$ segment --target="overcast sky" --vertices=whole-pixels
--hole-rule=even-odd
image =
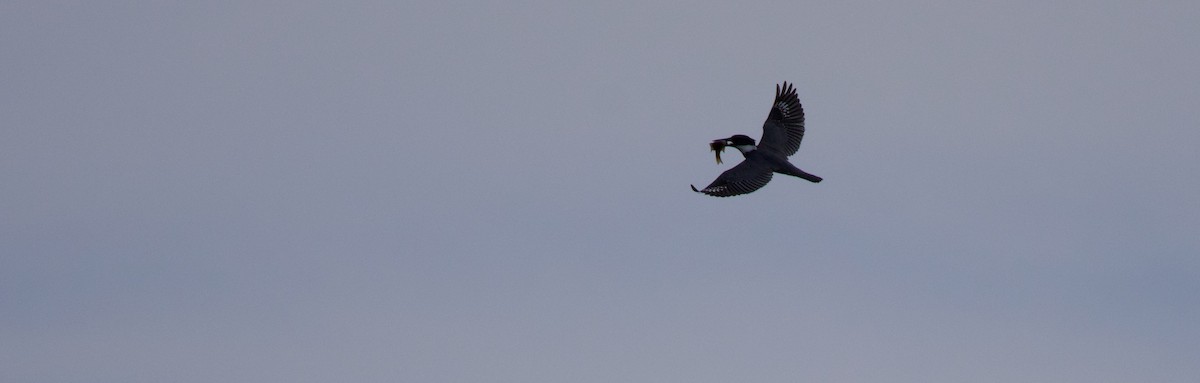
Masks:
[[[1197,382],[1200,375],[1200,1],[989,2],[699,2],[198,1],[0,1],[0,382]],[[794,82],[808,117],[808,134],[792,163],[826,179],[818,185],[783,175],[750,195],[717,199],[691,192],[740,160],[733,151],[717,166],[706,143],[738,133],[758,138],[778,82]]]

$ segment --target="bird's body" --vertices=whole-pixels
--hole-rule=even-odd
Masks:
[[[744,134],[713,141],[713,149],[728,146],[734,147],[745,156],[742,162],[721,174],[713,183],[703,189],[691,188],[695,191],[713,196],[724,197],[750,193],[766,185],[776,173],[794,176],[816,183],[822,181],[822,178],[803,171],[789,162],[787,158],[797,151],[804,134],[804,113],[794,88],[785,81],[781,87],[777,86],[776,98],[769,115],[764,124],[762,141],[756,145],[754,140]]]

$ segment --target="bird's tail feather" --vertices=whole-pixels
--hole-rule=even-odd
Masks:
[[[793,174],[789,174],[806,180],[815,183],[822,182],[823,178],[797,169]]]

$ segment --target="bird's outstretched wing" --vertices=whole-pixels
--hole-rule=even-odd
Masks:
[[[793,85],[785,82],[781,86],[777,85],[776,96],[768,117],[763,126],[763,135],[758,147],[771,149],[786,156],[794,154],[799,148],[805,131],[804,122],[804,113]]]
[[[759,161],[744,161],[724,172],[713,182],[703,189],[698,190],[692,185],[694,191],[717,197],[727,197],[749,193],[765,186],[771,179],[773,175],[772,169],[764,163]]]

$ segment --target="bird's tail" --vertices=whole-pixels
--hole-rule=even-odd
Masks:
[[[803,173],[797,176],[799,176],[799,177],[814,183],[818,183],[822,181],[824,179],[820,177],[812,174],[807,173]]]
[[[781,173],[801,178],[817,184],[823,180],[821,177],[808,173],[796,167],[789,162],[785,162],[778,167],[775,171]]]
[[[803,171],[799,169],[794,169],[787,173],[787,174],[795,176],[809,181],[815,183],[822,182],[823,178]]]

